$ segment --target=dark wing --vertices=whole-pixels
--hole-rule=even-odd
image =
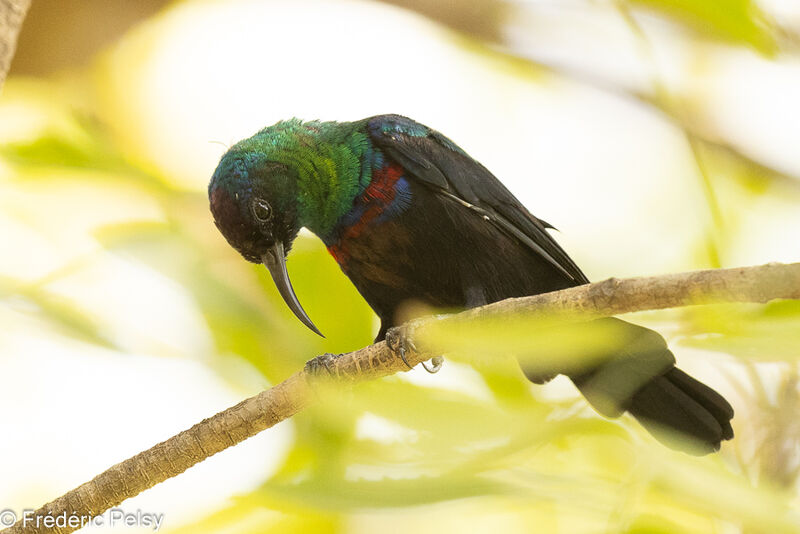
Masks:
[[[549,262],[569,278],[577,283],[588,283],[588,279],[547,231],[551,226],[533,216],[493,174],[467,154],[445,136],[410,119],[397,115],[380,115],[366,120],[367,130],[374,144],[387,155],[405,168],[411,177],[425,184],[438,194],[462,205],[521,242]]]

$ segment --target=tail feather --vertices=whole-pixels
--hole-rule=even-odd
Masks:
[[[569,376],[592,406],[606,417],[616,417],[627,410],[655,437],[667,446],[695,454],[703,454],[719,450],[722,441],[734,438],[730,421],[733,416],[733,408],[719,393],[674,366],[675,360],[662,337],[651,330],[613,318],[599,319],[613,329],[618,343],[611,346],[609,354],[591,368],[579,372],[571,371]]]
[[[733,438],[733,430],[730,422],[734,415],[734,410],[727,400],[714,390],[705,384],[695,379],[678,368],[673,368],[670,372],[665,375],[672,383],[682,390],[686,392],[715,418],[722,428],[722,439],[728,440]]]
[[[628,410],[651,434],[668,446],[696,454],[703,454],[719,450],[721,441],[733,438],[733,432],[730,422],[734,411],[724,398],[712,389],[696,380],[677,368],[673,368],[666,373],[652,380],[632,396]]]

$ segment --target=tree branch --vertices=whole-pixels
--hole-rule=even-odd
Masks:
[[[0,88],[1,90],[5,80],[16,48],[17,39],[21,26],[30,4],[30,0],[0,0]]]
[[[93,479],[35,511],[26,525],[20,520],[2,534],[50,532],[69,533],[77,528],[46,527],[43,520],[36,527],[35,518],[61,515],[96,516],[149,488],[181,473],[193,465],[294,415],[312,403],[315,398],[312,380],[318,378],[305,370],[293,375],[283,382],[201,422],[169,439],[110,468]],[[571,321],[638,311],[693,305],[729,302],[765,302],[775,299],[800,299],[800,264],[772,264],[755,267],[710,270],[643,278],[613,279],[541,295],[506,300],[452,315],[422,318],[412,322],[414,333],[421,333],[426,327],[460,323],[480,318],[529,316]],[[331,360],[331,374],[344,382],[369,380],[409,369],[382,341]],[[427,358],[426,354],[412,352],[405,355],[412,366]]]

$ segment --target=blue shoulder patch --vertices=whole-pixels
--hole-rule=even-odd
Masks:
[[[409,118],[399,115],[380,115],[369,120],[368,127],[371,134],[383,134],[400,133],[415,137],[426,137],[431,131],[429,128]]]
[[[370,119],[367,126],[370,134],[375,137],[383,136],[390,137],[392,133],[398,133],[412,137],[420,138],[427,137],[434,140],[442,146],[455,152],[469,157],[464,150],[451,140],[439,132],[430,128],[411,119],[400,115],[393,114],[376,116]]]

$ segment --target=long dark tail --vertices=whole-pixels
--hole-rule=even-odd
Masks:
[[[627,409],[647,430],[666,445],[698,454],[703,454],[719,450],[721,441],[732,439],[734,434],[730,422],[734,414],[732,407],[719,393],[674,366],[663,375],[655,378],[634,394]],[[676,431],[691,438],[692,443],[687,443],[674,434]]]
[[[675,367],[674,357],[661,336],[651,330],[613,318],[598,320],[613,331],[620,344],[614,344],[614,353],[597,361],[603,362],[587,370],[567,373],[581,392],[598,412],[609,417],[617,417],[627,410],[655,437],[667,446],[693,454],[705,454],[719,450],[721,441],[731,439],[733,432],[730,422],[734,413],[729,403],[717,392]],[[531,380],[541,383],[543,376],[529,374]]]

